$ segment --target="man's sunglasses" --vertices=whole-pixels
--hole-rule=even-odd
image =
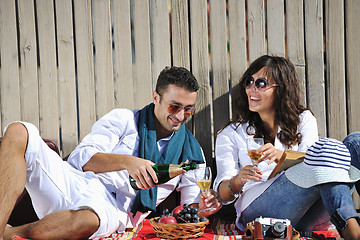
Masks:
[[[267,87],[274,87],[279,85],[277,84],[268,84],[267,80],[264,78],[259,78],[255,80],[254,79],[252,76],[248,76],[244,82],[244,87],[247,88],[247,89],[252,87],[255,82],[255,87],[260,91],[265,91]]]
[[[170,104],[169,104],[168,108],[168,112],[171,114],[176,114],[180,112],[182,110],[184,110],[184,115],[187,117],[189,117],[193,115],[194,113],[195,115],[195,107],[182,107],[178,105]]]
[[[171,114],[176,114],[180,112],[182,110],[184,110],[184,115],[187,117],[189,117],[195,114],[195,107],[183,107],[176,104],[170,104],[169,102],[168,111]],[[158,93],[161,98],[162,96]]]

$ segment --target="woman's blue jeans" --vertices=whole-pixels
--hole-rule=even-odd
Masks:
[[[282,219],[289,219],[292,225],[295,229],[303,231],[308,230],[325,230],[330,224],[329,220],[333,223],[339,232],[343,230],[347,225],[346,219],[355,218],[359,221],[359,217],[354,206],[351,195],[354,188],[354,184],[338,183],[328,183],[315,186],[308,188],[302,188],[294,184],[286,178],[285,174],[282,174],[269,188],[249,205],[242,213],[240,220],[244,227],[249,222],[260,216],[277,218]],[[351,155],[351,164],[360,169],[360,132],[356,132],[347,136],[343,142],[349,150]]]

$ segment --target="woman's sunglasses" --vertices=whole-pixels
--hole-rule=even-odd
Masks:
[[[254,82],[255,83],[255,87],[260,91],[264,91],[268,88],[266,87],[274,87],[279,85],[277,84],[268,84],[267,80],[264,78],[259,78],[255,80],[254,79],[252,76],[249,76],[244,82],[244,87],[247,89],[253,86]]]

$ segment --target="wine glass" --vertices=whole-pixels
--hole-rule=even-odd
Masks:
[[[252,165],[257,167],[259,163],[259,161],[262,155],[262,152],[258,152],[257,150],[264,145],[264,139],[262,138],[249,137],[248,139],[247,137],[247,146],[248,154],[251,160],[252,164]],[[250,180],[249,182],[254,182],[254,180]]]
[[[208,192],[209,192],[212,180],[212,176],[211,169],[209,166],[202,166],[204,167],[199,167],[199,168],[195,170],[195,176],[197,184],[199,187],[203,195],[204,196],[206,197]],[[215,210],[215,208],[205,208],[200,211],[211,211]]]

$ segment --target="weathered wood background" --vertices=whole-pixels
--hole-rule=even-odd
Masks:
[[[341,140],[349,133],[360,130],[360,68],[358,64],[360,53],[360,1],[354,0],[168,0],[0,0],[0,86],[1,90],[0,105],[1,116],[0,120],[1,130],[11,121],[22,120],[31,122],[38,126],[42,136],[53,140],[60,146],[63,156],[67,156],[88,132],[95,121],[113,108],[140,108],[150,102],[157,75],[167,65],[183,66],[191,70],[197,78],[201,86],[197,103],[197,112],[188,124],[203,147],[209,164],[213,165],[214,140],[216,131],[231,118],[233,111],[231,90],[237,86],[240,77],[251,61],[264,54],[275,54],[287,57],[295,64],[304,94],[303,102],[313,110],[318,121],[320,137],[328,136]]]

